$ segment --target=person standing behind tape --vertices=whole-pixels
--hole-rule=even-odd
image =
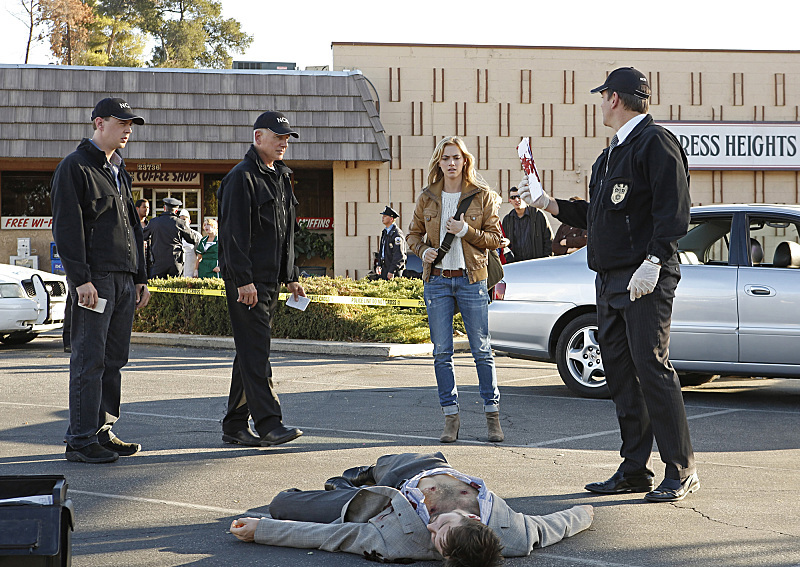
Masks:
[[[91,115],[94,131],[92,138],[84,138],[76,149],[59,164],[52,179],[53,236],[68,279],[71,308],[69,403],[69,424],[65,437],[66,447],[65,458],[72,462],[107,463],[137,453],[141,448],[140,444],[123,442],[110,431],[120,415],[121,369],[128,359],[134,311],[148,305],[150,295],[147,286],[141,223],[135,209],[131,189],[131,180],[118,150],[125,148],[135,125],[144,125],[144,119],[134,113],[126,101],[119,98],[106,98],[97,103]]]
[[[382,213],[381,219],[385,228],[381,233],[379,248],[379,265],[376,270],[381,279],[390,280],[396,277],[402,276],[406,261],[405,238],[401,229],[395,225],[395,221],[399,216],[397,212],[387,205]]]
[[[609,389],[615,405],[622,439],[621,455],[624,461],[608,480],[586,484],[585,488],[593,493],[610,494],[645,492],[645,500],[655,502],[676,502],[700,488],[680,382],[668,358],[672,306],[680,276],[676,242],[687,233],[690,217],[690,206],[688,160],[677,138],[648,115],[650,87],[645,75],[630,66],[612,71],[603,84],[590,92],[600,94],[603,124],[616,130],[610,145],[593,164],[590,185],[591,202],[551,199],[544,192],[533,200],[527,179],[520,184],[520,195],[531,205],[547,210],[562,222],[588,230],[587,265],[596,273],[598,335]],[[665,478],[655,490],[651,458],[654,438],[665,467]]]
[[[291,441],[302,435],[301,429],[284,426],[280,403],[273,387],[270,360],[271,319],[277,306],[280,282],[286,282],[289,291],[295,297],[306,295],[299,281],[299,270],[295,265],[294,236],[299,227],[296,221],[295,207],[297,203],[292,190],[291,171],[282,160],[288,146],[289,137],[300,137],[290,127],[288,119],[280,112],[266,111],[254,123],[254,141],[243,160],[225,176],[218,191],[219,215],[219,260],[236,348],[227,411],[222,423],[223,442],[248,446],[273,446]],[[257,435],[250,430],[248,421],[252,415]]]
[[[200,234],[190,228],[185,221],[178,216],[178,210],[182,205],[181,201],[171,197],[163,198],[163,212],[149,222],[144,231],[144,237],[148,242],[153,258],[153,265],[150,272],[150,278],[182,277],[184,270],[184,251],[182,241],[189,243],[194,247],[199,243],[201,238]]]

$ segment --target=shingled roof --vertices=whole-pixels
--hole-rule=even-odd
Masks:
[[[360,72],[245,70],[153,69],[63,66],[0,65],[0,158],[61,158],[73,150],[80,139],[91,135],[91,111],[97,101],[108,96],[122,96],[146,121],[146,125],[135,129],[133,142],[124,152],[125,158],[148,160],[240,160],[252,135],[252,123],[263,110],[282,111],[301,137],[291,142],[285,160],[344,161],[388,161],[391,156],[369,84]]]

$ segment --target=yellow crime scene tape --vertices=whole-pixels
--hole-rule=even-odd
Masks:
[[[376,306],[411,307],[424,308],[425,304],[423,299],[400,299],[350,296],[307,295],[311,302],[335,304],[342,304]],[[197,295],[218,296],[225,297],[225,290],[221,289],[177,288],[171,288],[148,286],[149,292],[162,293],[171,293]],[[278,300],[285,300],[291,294],[285,293],[281,293]]]

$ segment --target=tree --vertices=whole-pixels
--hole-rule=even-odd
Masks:
[[[213,0],[161,0],[155,4],[160,16],[142,22],[156,39],[156,46],[153,51],[152,65],[160,67],[214,68],[230,68],[232,63],[231,51],[241,53],[252,43],[252,37],[242,31],[240,23],[233,19],[223,19],[221,2]]]
[[[52,54],[63,64],[70,65],[77,61],[78,55],[86,49],[89,32],[88,25],[92,23],[95,19],[92,8],[79,0],[39,0],[40,4],[41,20],[47,26]]]
[[[129,0],[109,0],[99,3],[94,0],[87,0],[92,6],[95,16],[94,22],[88,26],[90,33],[85,51],[81,53],[78,62],[83,65],[96,66],[140,67],[145,64],[144,55],[146,40],[146,35],[140,31],[138,25],[140,18],[137,2]]]
[[[24,63],[27,64],[29,59],[31,44],[42,40],[42,35],[36,33],[36,29],[41,23],[41,13],[39,0],[18,0],[24,12],[24,16],[20,16],[12,13],[12,15],[28,27],[28,33]]]

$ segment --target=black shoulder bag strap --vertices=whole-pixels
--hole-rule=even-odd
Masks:
[[[450,249],[453,240],[455,236],[454,234],[448,232],[445,236],[439,247],[437,257],[431,266],[436,266],[443,258]],[[465,213],[475,195],[474,193],[461,201],[457,210],[453,218],[458,219],[461,215]]]

